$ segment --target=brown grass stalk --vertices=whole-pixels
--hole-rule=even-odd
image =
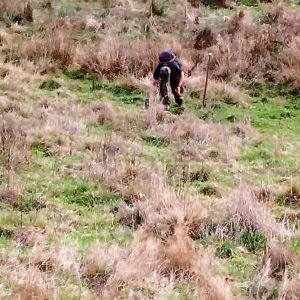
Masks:
[[[277,223],[274,216],[270,212],[269,208],[268,208],[266,203],[259,202],[252,188],[247,185],[242,183],[239,187],[234,190],[231,197],[232,199],[228,205],[228,209],[229,213],[236,222],[244,224],[253,228],[261,231],[265,234],[267,239],[269,240],[275,237],[279,239],[282,242],[291,236],[292,234],[285,226],[283,223]]]

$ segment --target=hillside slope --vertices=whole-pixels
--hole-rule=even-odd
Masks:
[[[299,72],[298,37],[300,26],[297,3],[292,1],[267,3],[252,1],[159,1],[127,0],[113,1],[45,0],[17,1],[5,0],[0,3],[0,86],[1,90],[0,101],[0,299],[296,299],[300,298],[300,246],[299,242],[300,190],[299,174],[300,160]],[[165,114],[158,98],[146,111],[143,107],[159,52],[167,48],[174,48],[185,71],[185,111],[180,113],[172,102],[171,114]],[[202,105],[208,53],[213,53],[209,77],[206,109]]]

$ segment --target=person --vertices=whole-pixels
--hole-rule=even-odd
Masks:
[[[177,61],[175,52],[172,50],[165,50],[160,53],[159,58],[159,62],[153,74],[153,80],[150,86],[149,93],[149,97],[146,101],[146,108],[153,101],[153,97],[155,90],[159,84],[159,88],[160,100],[168,111],[170,107],[170,101],[168,93],[167,85],[169,81],[169,83],[176,103],[178,107],[182,107],[184,101],[182,96],[184,89],[183,87],[184,73],[181,67],[181,64]]]

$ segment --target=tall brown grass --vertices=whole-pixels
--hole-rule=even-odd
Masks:
[[[168,144],[174,145],[180,148],[184,148],[188,145],[197,145],[198,149],[194,149],[201,155],[206,158],[214,160],[214,156],[210,154],[213,148],[216,152],[216,157],[220,159],[224,163],[229,163],[234,162],[241,146],[242,140],[240,137],[232,135],[227,129],[223,128],[220,124],[216,124],[211,122],[202,122],[198,119],[190,115],[186,114],[173,119],[165,116],[160,119],[160,110],[157,110],[156,114],[151,114],[152,110],[145,114],[150,117],[145,118],[146,124],[149,127],[148,132],[164,141]]]
[[[147,76],[149,72],[153,72],[158,62],[158,56],[161,51],[166,48],[172,48],[176,50],[181,50],[180,44],[176,40],[168,37],[164,40],[159,42],[155,41],[151,41],[140,38],[135,41],[121,40],[111,35],[107,35],[104,40],[93,45],[82,46],[78,48],[75,58],[75,64],[79,65],[85,72],[105,77],[111,79],[120,76],[126,76],[133,74],[135,77],[140,78]]]
[[[10,188],[11,184],[12,177],[17,168],[29,158],[27,150],[28,150],[28,146],[26,142],[26,133],[22,127],[22,124],[19,118],[13,113],[8,113],[3,116],[0,120],[0,155],[1,165],[6,175],[6,179],[5,182],[8,188]]]
[[[284,275],[283,281],[279,291],[279,295],[278,299],[281,300],[295,300],[300,298],[300,290],[299,283],[300,277],[299,273],[298,275],[291,279],[289,277],[287,271]]]
[[[6,62],[16,62],[20,63],[25,67],[30,68],[34,72],[41,74],[57,72],[60,68],[69,66],[72,63],[75,49],[75,46],[71,36],[71,31],[60,26],[47,27],[46,30],[40,33],[33,34],[30,38],[24,41],[20,40],[18,41],[19,47],[14,46],[15,41],[10,41],[11,44],[7,44],[4,50],[6,54]],[[34,65],[29,65],[31,61]]]
[[[31,0],[23,1],[17,0],[11,1],[9,0],[5,0],[1,2],[0,7],[0,16],[2,20],[9,24],[15,22],[20,22],[24,24],[25,24],[33,22],[33,12],[32,3],[35,1]]]
[[[228,206],[229,212],[232,218],[238,223],[245,224],[245,225],[263,232],[269,240],[273,239],[274,237],[279,239],[279,241],[283,242],[292,236],[292,232],[287,228],[284,223],[278,223],[275,218],[271,213],[266,203],[259,202],[252,188],[246,184],[242,184],[232,192],[232,200]]]

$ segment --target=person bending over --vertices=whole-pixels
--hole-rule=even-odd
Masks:
[[[159,58],[159,62],[153,74],[153,80],[150,86],[148,104],[146,101],[146,108],[153,100],[153,96],[156,88],[159,87],[160,100],[168,111],[170,107],[170,101],[168,93],[167,85],[169,81],[169,83],[176,103],[178,107],[182,107],[184,101],[182,96],[184,89],[183,87],[184,73],[182,70],[181,65],[176,59],[176,55],[173,50],[165,50],[160,53]]]

